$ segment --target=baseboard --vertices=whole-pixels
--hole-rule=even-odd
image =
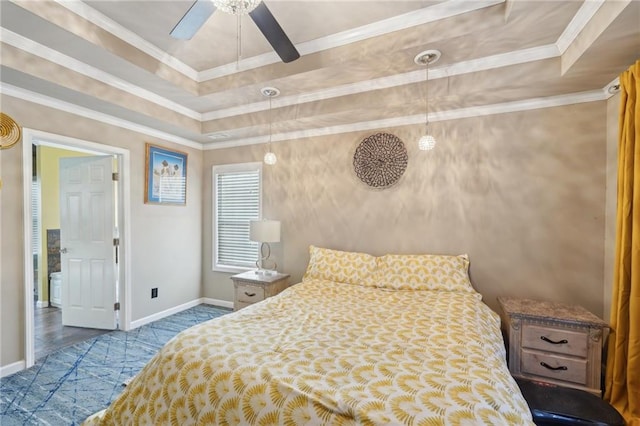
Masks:
[[[188,302],[165,310],[137,320],[131,322],[131,330],[166,317],[185,310],[193,307],[198,305],[202,303],[202,297]]]
[[[131,322],[131,330],[158,320],[201,304],[203,303],[233,309],[233,302],[209,298],[199,298],[191,301],[168,309]]]
[[[228,308],[233,309],[233,303],[232,301],[228,301],[210,298],[201,298],[202,302],[202,303],[220,307]]]
[[[24,360],[22,360],[17,362],[0,367],[0,378],[8,376],[16,373],[20,371],[24,370],[26,365]]]
[[[49,302],[47,301],[42,301],[38,300],[36,303],[36,308],[43,308],[48,307]]]

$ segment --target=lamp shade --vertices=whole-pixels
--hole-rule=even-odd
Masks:
[[[272,220],[250,220],[250,240],[256,242],[280,242],[280,233],[281,225],[280,221]]]

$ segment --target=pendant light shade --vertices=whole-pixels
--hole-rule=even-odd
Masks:
[[[434,50],[427,50],[419,54],[414,58],[414,62],[419,65],[426,67],[425,78],[425,86],[426,90],[425,101],[425,131],[423,136],[419,139],[418,144],[419,149],[424,151],[431,150],[436,146],[436,139],[429,133],[429,92],[428,88],[429,72],[429,65],[435,62],[439,59],[441,52]]]
[[[272,98],[277,96],[281,93],[277,88],[271,87],[266,87],[260,90],[264,97],[269,97],[269,138],[267,146],[267,151],[264,156],[263,160],[265,164],[270,165],[275,165],[277,161],[277,156],[272,150],[271,144],[272,132]]]
[[[265,164],[269,165],[273,165],[276,164],[277,160],[277,156],[272,152],[270,151],[266,153],[263,160]]]
[[[435,147],[436,143],[436,142],[435,138],[431,135],[427,133],[421,137],[418,143],[418,145],[419,149],[424,151],[433,149]]]

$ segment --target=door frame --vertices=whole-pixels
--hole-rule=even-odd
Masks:
[[[118,161],[118,170],[119,176],[117,201],[118,205],[119,241],[119,267],[117,292],[120,304],[119,321],[119,329],[126,331],[131,329],[131,269],[131,246],[130,174],[130,151],[126,149],[31,129],[24,128],[22,144],[23,148],[23,216],[25,316],[25,369],[33,366],[35,361],[34,315],[33,298],[34,287],[32,243],[32,210],[31,187],[30,183],[32,179],[32,145],[40,145],[73,150],[92,154],[115,155]]]

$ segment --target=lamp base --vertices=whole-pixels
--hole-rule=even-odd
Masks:
[[[261,243],[261,258],[256,262],[256,266],[258,269],[254,272],[258,275],[262,275],[269,276],[277,274],[277,263],[274,261],[269,259],[270,257],[270,247],[268,243]],[[265,267],[265,264],[269,265],[269,263],[273,264],[273,267]]]

